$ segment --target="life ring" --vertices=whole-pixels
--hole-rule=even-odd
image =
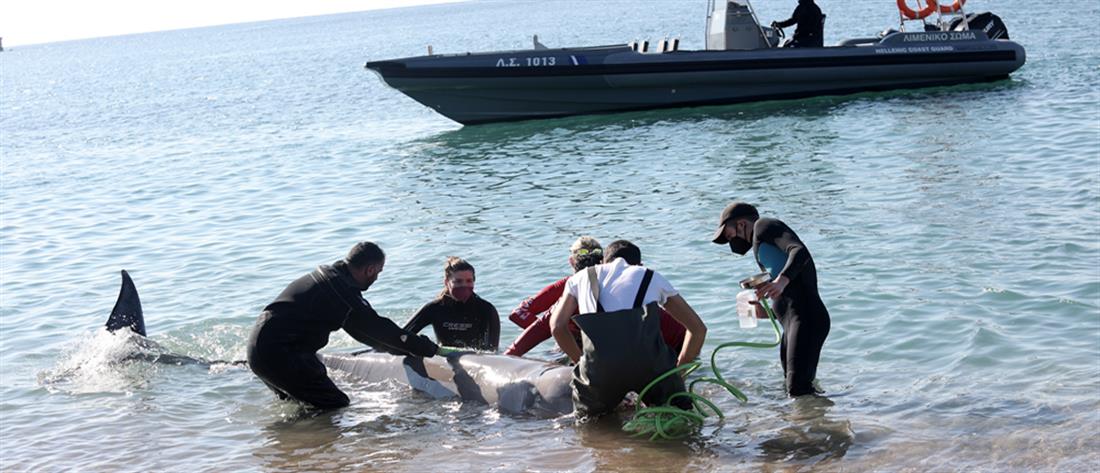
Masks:
[[[932,14],[938,7],[936,0],[926,0],[927,5],[923,9],[916,11],[908,7],[906,0],[897,0],[897,5],[899,10],[902,15],[911,20],[922,19]],[[956,3],[964,2],[966,0],[956,0]],[[939,7],[942,8],[951,8],[949,7]]]
[[[949,6],[939,6],[940,13],[947,14],[957,12],[961,10],[966,1],[967,0],[956,0]],[[934,4],[938,3],[934,0],[930,0],[930,3]]]

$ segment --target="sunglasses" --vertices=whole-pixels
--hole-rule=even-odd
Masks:
[[[581,248],[576,251],[574,255],[581,256],[585,256],[590,254],[597,255],[602,255],[602,249],[597,248],[592,250]]]

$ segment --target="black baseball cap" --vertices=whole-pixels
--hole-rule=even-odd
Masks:
[[[740,255],[744,255],[752,246],[750,242],[740,238],[735,238],[730,240],[725,237],[724,230],[726,223],[737,218],[745,217],[760,218],[756,208],[750,204],[738,201],[734,201],[727,205],[721,213],[717,229],[712,237],[712,241],[717,244],[721,244],[728,243],[732,251]]]

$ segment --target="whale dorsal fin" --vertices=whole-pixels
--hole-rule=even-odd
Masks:
[[[141,303],[135,286],[127,271],[122,270],[122,284],[118,298],[106,324],[107,330],[111,332],[124,328],[128,328],[139,335],[146,336],[146,332]]]

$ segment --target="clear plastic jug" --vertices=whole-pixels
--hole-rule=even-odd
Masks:
[[[736,297],[736,309],[738,316],[740,328],[749,329],[757,327],[758,323],[756,316],[755,305],[753,304],[757,299],[755,290],[751,289],[747,289],[739,292]]]

